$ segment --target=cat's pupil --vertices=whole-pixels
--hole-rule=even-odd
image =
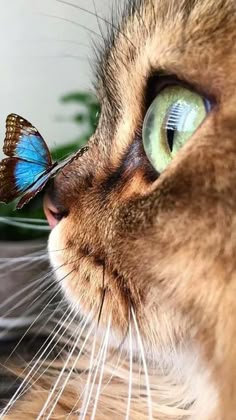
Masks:
[[[178,130],[179,122],[182,111],[182,107],[180,103],[178,102],[173,104],[172,104],[168,112],[167,119],[165,127],[166,131],[166,136],[170,152],[172,152],[176,130]]]
[[[173,148],[173,144],[174,140],[175,130],[173,129],[168,129],[167,127],[167,132],[166,132],[168,144],[170,150],[172,153]]]

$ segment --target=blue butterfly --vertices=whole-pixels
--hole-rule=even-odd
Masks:
[[[6,133],[4,142],[3,151],[7,157],[0,162],[0,202],[8,203],[17,198],[21,197],[16,207],[18,210],[26,204],[39,192],[40,192],[51,177],[56,175],[60,170],[77,158],[81,156],[88,148],[84,147],[70,157],[59,163],[53,162],[48,148],[43,138],[35,127],[30,124],[27,120],[15,114],[11,114],[7,117],[6,124]]]

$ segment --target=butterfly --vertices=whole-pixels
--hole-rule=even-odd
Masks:
[[[41,191],[51,177],[55,176],[63,168],[82,155],[89,148],[85,146],[69,157],[61,162],[53,162],[48,148],[43,138],[35,127],[25,119],[16,114],[10,114],[6,120],[6,132],[3,149],[4,154],[8,157],[0,161],[0,202],[8,203],[20,197],[16,207],[19,210]]]

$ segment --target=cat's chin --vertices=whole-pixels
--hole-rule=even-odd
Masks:
[[[102,330],[108,323],[111,319],[111,326],[119,342],[127,333],[129,321],[128,304],[121,291],[117,289],[114,279],[107,272],[104,279],[104,267],[101,262],[89,256],[81,254],[75,258],[65,244],[63,239],[66,237],[65,233],[67,229],[66,223],[62,221],[51,232],[48,243],[48,249],[51,265],[53,269],[53,274],[62,292],[70,306],[81,316],[89,321],[99,322]]]

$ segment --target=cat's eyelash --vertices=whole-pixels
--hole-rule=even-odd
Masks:
[[[111,21],[110,21],[99,15],[98,14],[95,6],[95,12],[93,12],[76,4],[70,2],[65,0],[55,0],[59,3],[60,3],[64,4],[68,6],[84,12],[88,14],[96,17],[97,21],[101,21],[112,28],[112,30],[120,34],[135,48],[135,46],[126,34],[123,31],[122,32],[120,27],[116,25]],[[103,39],[104,41],[104,36],[102,32],[102,28],[101,28],[100,24],[98,24],[100,31],[100,35]]]

